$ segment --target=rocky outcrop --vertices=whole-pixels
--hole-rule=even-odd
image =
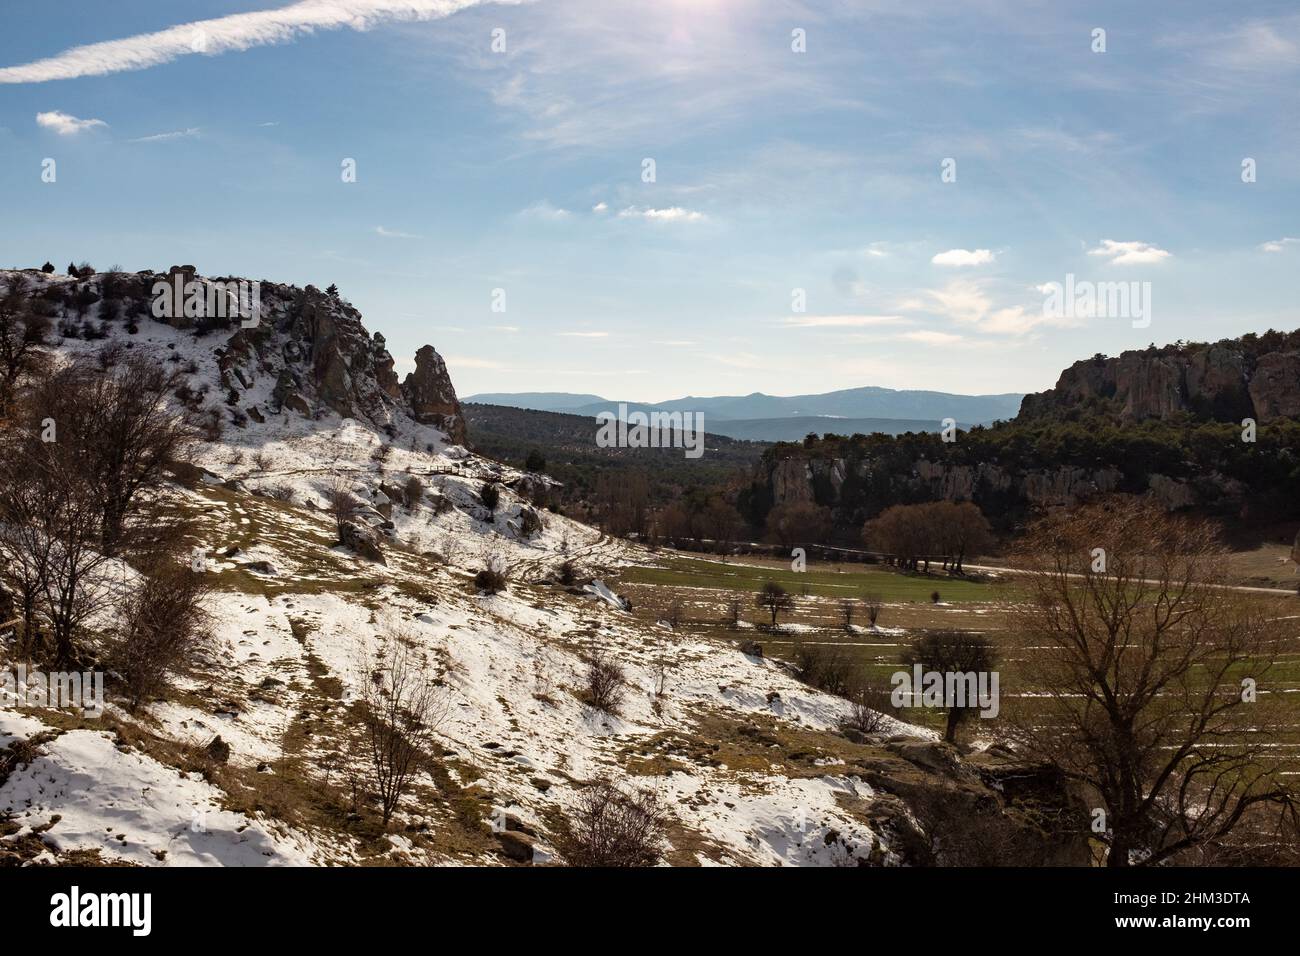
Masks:
[[[1270,353],[1260,357],[1248,386],[1249,394],[1259,422],[1266,423],[1278,418],[1300,416],[1300,351]]]
[[[1248,416],[1263,424],[1282,418],[1300,416],[1300,334],[1269,333],[1214,343],[1125,352],[1114,358],[1099,356],[1076,363],[1063,371],[1053,389],[1025,396],[1017,420],[1022,421],[1099,412],[1125,422],[1170,418],[1183,412],[1197,419],[1239,422]]]
[[[417,354],[416,371],[402,386],[383,335],[368,333],[357,309],[334,293],[271,282],[200,276],[193,265],[180,265],[163,272],[105,273],[67,280],[35,274],[28,280],[33,311],[66,324],[72,336],[79,337],[81,324],[124,322],[132,335],[144,323],[161,322],[206,343],[216,361],[218,393],[237,427],[284,411],[309,417],[328,411],[364,422],[391,435],[398,415],[444,430],[453,444],[464,444],[467,433],[458,400],[442,359],[432,346],[426,345]],[[190,301],[189,283],[197,283],[203,303],[220,302],[223,307],[211,315]],[[257,304],[256,319],[226,292],[236,282],[242,296]],[[0,273],[0,285],[8,287],[7,273]]]
[[[401,390],[416,421],[440,427],[454,443],[463,444],[465,440],[465,427],[461,407],[442,358],[431,346],[425,345],[416,353],[416,371],[407,376]]]

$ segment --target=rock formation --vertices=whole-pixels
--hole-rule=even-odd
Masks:
[[[1183,412],[1197,419],[1239,422],[1249,416],[1261,424],[1300,414],[1300,333],[1285,334],[1272,332],[1209,344],[1172,346],[1125,352],[1114,358],[1099,356],[1076,363],[1063,371],[1054,389],[1025,396],[1017,420],[1064,417],[1097,412],[1128,422],[1169,418]]]
[[[411,410],[412,416],[421,423],[434,425],[445,431],[451,441],[462,444],[465,439],[465,427],[460,405],[451,382],[443,359],[431,346],[427,345],[416,352],[416,371],[408,375],[401,389]]]

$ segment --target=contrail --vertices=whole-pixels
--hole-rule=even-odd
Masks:
[[[459,11],[485,2],[516,3],[523,0],[303,0],[281,8],[233,15],[179,25],[151,33],[75,47],[48,58],[17,66],[0,68],[0,83],[33,83],[146,69],[192,54],[214,55],[261,46],[290,42],[300,35],[320,30],[349,29],[363,31],[381,22],[441,19]]]

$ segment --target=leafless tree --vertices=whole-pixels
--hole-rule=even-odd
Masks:
[[[565,819],[552,835],[552,841],[566,863],[580,867],[635,867],[652,866],[661,861],[668,815],[666,808],[654,794],[648,791],[626,792],[607,780],[600,780],[589,785],[581,792],[571,816]]]
[[[326,502],[328,511],[335,521],[338,538],[342,540],[345,525],[360,505],[360,501],[352,491],[347,480],[340,476],[335,478],[328,492]]]
[[[380,802],[383,825],[387,826],[412,781],[430,755],[437,728],[446,717],[449,707],[447,694],[413,651],[411,638],[399,630],[391,629],[382,636],[378,648],[366,652],[360,668],[358,705],[361,719],[363,749],[370,778]]]
[[[1024,644],[1025,676],[1035,694],[1013,700],[1009,730],[1013,742],[1028,753],[1050,761],[1097,800],[1105,815],[1106,832],[1094,835],[1105,846],[1108,866],[1156,865],[1224,844],[1243,820],[1295,820],[1296,802],[1268,745],[1272,737],[1270,706],[1250,693],[1284,649],[1279,631],[1260,602],[1226,588],[1225,552],[1209,524],[1167,514],[1149,501],[1119,497],[1044,521],[1028,535],[1017,559],[1028,573],[1016,581],[1030,593],[1011,614],[1011,634]]]
[[[164,550],[141,563],[141,577],[127,595],[120,633],[110,645],[108,659],[112,668],[121,676],[130,709],[134,711],[145,701],[162,693],[172,676],[186,672],[210,642],[209,617],[204,608],[204,600],[211,589],[209,576],[191,567],[188,560],[174,550]]]
[[[37,370],[48,359],[42,348],[50,325],[48,319],[34,313],[24,277],[18,276],[13,279],[0,300],[0,419],[7,414],[16,389],[25,376]]]
[[[845,630],[852,630],[854,616],[856,608],[854,600],[850,598],[844,598],[839,603],[839,608],[842,625]]]
[[[862,600],[870,626],[875,628],[883,603],[883,599],[878,595],[869,593],[862,596]]]
[[[766,582],[755,596],[755,605],[771,613],[771,626],[776,627],[778,614],[792,610],[794,606],[794,600],[783,587],[775,582]]]
[[[741,616],[741,601],[737,598],[732,598],[727,605],[727,623],[733,630],[738,628]]]
[[[991,641],[982,635],[968,632],[944,630],[927,633],[913,643],[904,660],[909,665],[919,664],[924,672],[931,672],[942,675],[989,674],[995,665],[995,654]],[[947,715],[944,740],[955,743],[958,727],[980,708],[979,700],[969,697],[960,707],[955,701],[947,701]],[[919,693],[921,688],[914,688],[914,693]]]

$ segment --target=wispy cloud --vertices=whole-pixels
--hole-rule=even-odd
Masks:
[[[968,326],[979,332],[992,335],[1024,335],[1043,325],[1065,326],[1071,323],[1067,320],[1048,316],[1041,306],[1031,308],[1019,303],[1005,304],[996,302],[990,292],[991,283],[972,280],[954,280],[941,288],[926,290],[924,298],[910,303],[921,311],[947,319],[961,326]]]
[[[1132,265],[1155,264],[1171,257],[1172,253],[1148,243],[1136,241],[1121,242],[1103,238],[1100,246],[1087,251],[1089,255],[1106,258],[1114,265]]]
[[[36,121],[39,126],[52,130],[59,135],[66,136],[75,135],[88,129],[99,127],[107,127],[107,123],[99,119],[81,119],[61,111],[40,112],[36,114]]]
[[[930,345],[947,345],[962,341],[963,337],[959,334],[943,332],[938,330],[914,330],[898,334],[897,338],[904,340]]]
[[[952,249],[934,255],[931,260],[932,264],[953,267],[962,267],[982,265],[992,263],[995,259],[995,254],[987,249],[968,250],[964,249]]]
[[[900,316],[894,315],[797,315],[788,317],[782,320],[785,326],[800,328],[858,328],[907,324],[908,320]]]
[[[520,211],[520,218],[537,220],[547,222],[562,222],[571,219],[572,215],[568,210],[556,206],[546,200],[541,200]]]
[[[1267,241],[1263,243],[1258,247],[1261,251],[1269,253],[1279,253],[1284,251],[1288,247],[1293,245],[1300,244],[1300,238],[1294,237],[1283,237],[1279,239]]]
[[[619,212],[619,218],[630,218],[662,223],[699,222],[707,219],[706,215],[698,211],[675,206],[666,208],[641,208],[630,205]]]
[[[604,338],[609,336],[609,333],[604,331],[571,331],[557,333],[563,337],[586,338]]]
[[[151,135],[132,139],[129,142],[139,143],[156,142],[173,140],[183,138],[197,137],[202,130],[197,127]]]
[[[0,69],[0,83],[33,83],[146,69],[192,54],[212,55],[289,42],[314,31],[346,28],[363,31],[383,22],[442,19],[462,9],[479,5],[483,0],[302,0],[287,6],[186,23],[155,32],[74,47],[55,56],[20,65]],[[491,0],[510,4],[518,0]]]
[[[405,239],[410,240],[423,238],[416,234],[395,230],[388,229],[381,225],[374,226],[375,233],[381,237],[399,239]]]

